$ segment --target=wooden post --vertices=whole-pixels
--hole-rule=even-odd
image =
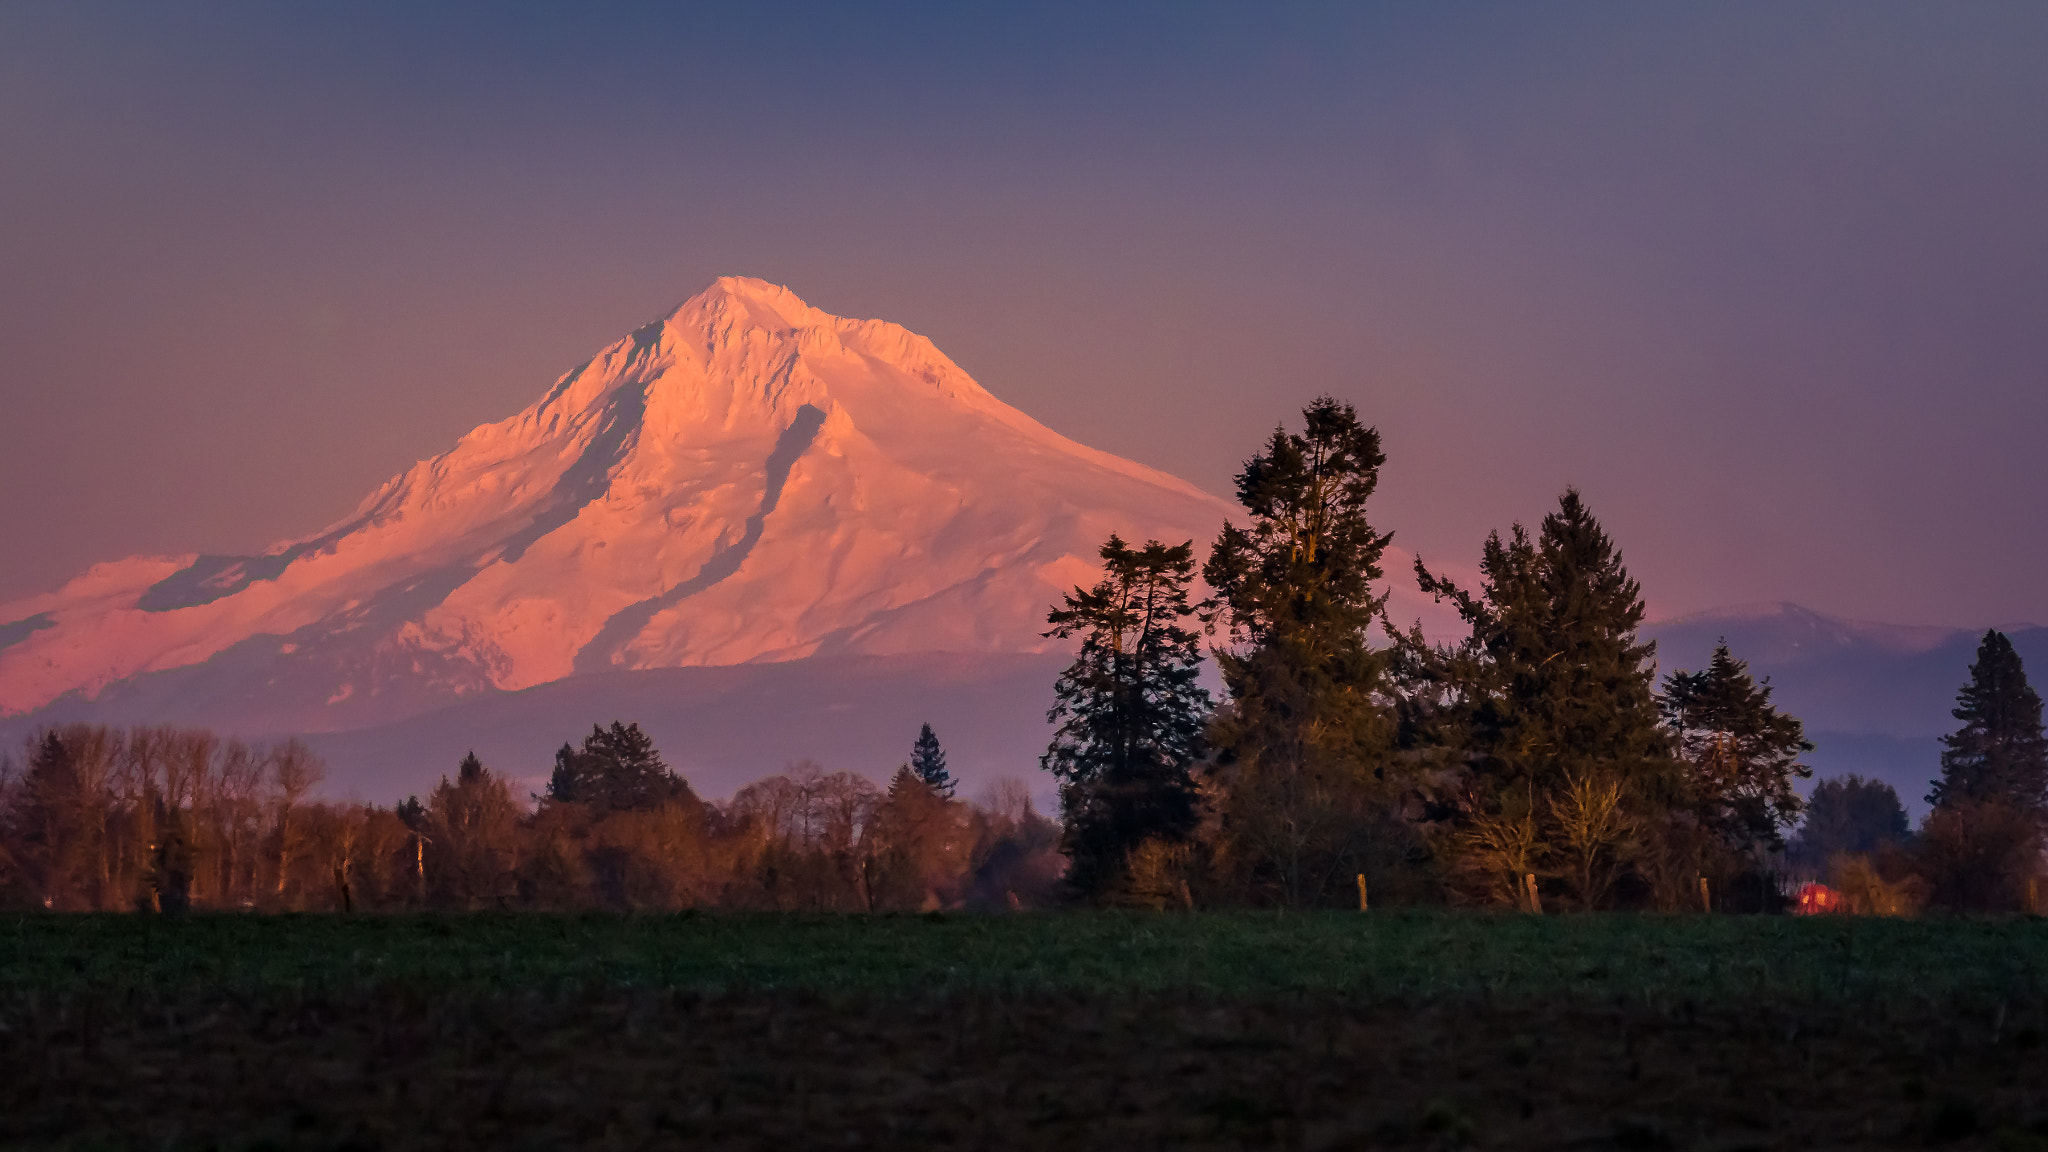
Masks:
[[[1699,891],[1702,909],[1703,913],[1711,913],[1712,909],[1710,895],[1710,891],[1708,879],[1702,875],[1699,879]]]
[[[1535,914],[1541,914],[1541,907],[1535,874],[1531,873],[1525,873],[1524,886],[1527,898],[1529,912]]]
[[[1359,900],[1359,911],[1364,912],[1368,911],[1368,888],[1366,879],[1361,872],[1356,878]]]

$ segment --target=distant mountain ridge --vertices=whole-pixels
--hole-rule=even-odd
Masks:
[[[1735,656],[1748,662],[1756,675],[1772,677],[1779,701],[1813,727],[1906,737],[1934,736],[1954,729],[1950,713],[1984,630],[1895,625],[1831,617],[1788,602],[1717,609],[1648,624],[1644,632],[1657,640],[1660,667],[1696,669],[1704,665],[1716,643],[1725,638]],[[2001,628],[2014,642],[2032,674],[2048,687],[2048,628],[2028,624]]]
[[[1643,633],[1657,640],[1660,669],[1697,669],[1704,666],[1716,643],[1725,638],[1734,656],[1748,662],[1754,675],[1771,678],[1777,705],[1802,719],[1819,749],[1806,759],[1821,777],[1853,772],[1890,781],[1913,811],[1922,811],[1929,781],[1939,772],[1940,737],[1957,727],[1951,712],[1985,630],[1875,623],[1832,617],[1787,602],[1734,606],[1651,623]],[[2048,627],[2022,624],[1999,628],[2011,638],[2037,688],[2048,689]]]

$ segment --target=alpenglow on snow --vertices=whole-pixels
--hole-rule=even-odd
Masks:
[[[97,566],[53,592],[0,606],[0,712],[18,716],[56,703],[129,705],[102,714],[229,717],[261,731],[326,731],[387,722],[477,695],[598,671],[797,660],[815,655],[1041,650],[1045,610],[1068,586],[1093,580],[1098,546],[1109,536],[1208,543],[1233,508],[1179,479],[1070,441],[996,399],[925,339],[889,322],[837,318],[762,280],[726,278],[562,376],[536,403],[390,480],[337,525],[250,556],[139,557]]]

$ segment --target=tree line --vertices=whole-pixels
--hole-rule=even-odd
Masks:
[[[1102,903],[1322,906],[1383,901],[1551,909],[1769,909],[1781,906],[1787,869],[1827,872],[1867,911],[1906,911],[1928,902],[1956,908],[2038,910],[2047,772],[2039,702],[2005,636],[1988,632],[1959,703],[1925,826],[1911,837],[1890,787],[1856,778],[1817,786],[1807,834],[1787,843],[1807,807],[1794,787],[1814,746],[1724,642],[1702,669],[1657,675],[1654,643],[1641,639],[1642,590],[1580,493],[1568,489],[1533,532],[1518,523],[1482,543],[1476,587],[1466,588],[1415,560],[1419,587],[1455,608],[1469,635],[1445,644],[1389,620],[1383,559],[1390,539],[1366,514],[1385,459],[1378,434],[1348,405],[1324,396],[1306,407],[1300,432],[1278,428],[1236,477],[1244,523],[1226,523],[1198,570],[1208,596],[1197,601],[1195,543],[1132,545],[1113,535],[1101,550],[1103,578],[1049,612],[1047,636],[1080,640],[1077,658],[1058,680],[1049,719],[1059,727],[1041,765],[1060,781],[1071,894]],[[1220,701],[1198,683],[1206,645],[1224,684]]]
[[[318,760],[298,741],[257,746],[191,728],[66,725],[41,733],[22,760],[0,760],[0,906],[68,911],[523,909],[668,910],[686,908],[883,911],[1040,906],[1051,901],[1061,868],[1058,825],[1035,811],[1025,785],[1011,780],[976,804],[955,798],[943,751],[928,724],[887,787],[807,762],[746,786],[724,805],[701,800],[635,724],[614,723],[559,751],[544,794],[520,798],[509,780],[469,755],[427,794],[387,807],[308,799],[324,776]]]
[[[1053,684],[1053,740],[1041,760],[1061,791],[1060,820],[1039,816],[1020,782],[976,803],[960,800],[929,724],[887,786],[804,762],[715,803],[700,798],[636,725],[615,722],[559,749],[543,793],[525,797],[471,754],[427,794],[389,807],[311,800],[324,770],[302,743],[256,745],[179,727],[56,726],[0,762],[0,906],[68,910],[521,908],[902,910],[1041,906],[1059,901],[1165,907],[1451,904],[1525,909],[1771,910],[1783,905],[1787,874],[1825,875],[1857,911],[2043,909],[2048,757],[2040,704],[2007,637],[1987,632],[1959,699],[1926,819],[1916,834],[1890,786],[1850,776],[1797,793],[1813,743],[1724,643],[1702,669],[1658,674],[1639,585],[1580,493],[1568,489],[1533,531],[1517,524],[1484,540],[1470,589],[1415,560],[1418,586],[1456,610],[1468,634],[1442,643],[1387,617],[1386,534],[1366,514],[1386,457],[1352,407],[1325,396],[1306,407],[1300,431],[1277,428],[1236,477],[1243,523],[1227,522],[1212,545],[1105,542],[1101,580],[1069,592],[1048,614],[1046,636],[1076,642],[1076,657]],[[1221,676],[1220,700],[1201,681],[1207,659]]]

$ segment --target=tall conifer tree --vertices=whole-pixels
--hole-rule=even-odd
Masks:
[[[1384,609],[1380,561],[1391,535],[1374,531],[1365,512],[1385,459],[1376,430],[1361,424],[1353,407],[1325,395],[1305,408],[1302,433],[1276,428],[1264,450],[1246,463],[1236,482],[1248,525],[1225,524],[1202,574],[1215,593],[1204,615],[1226,638],[1215,655],[1230,698],[1211,731],[1225,788],[1223,835],[1225,858],[1250,885],[1287,904],[1311,903],[1350,886],[1384,795],[1393,726],[1384,693],[1385,655],[1369,646],[1369,631]]]
[[[1686,769],[1689,798],[1702,826],[1722,849],[1752,863],[1784,847],[1783,830],[1795,823],[1803,807],[1792,779],[1811,777],[1811,769],[1797,760],[1816,746],[1804,738],[1802,722],[1778,711],[1770,702],[1771,686],[1754,682],[1745,663],[1734,658],[1724,642],[1718,645],[1707,667],[1696,673],[1677,671],[1666,677],[1661,705]]]
[[[924,784],[939,795],[950,798],[954,795],[955,785],[947,769],[945,754],[929,722],[922,724],[920,732],[913,745],[913,754],[909,767]]]
[[[1639,585],[1626,571],[1621,554],[1575,490],[1567,490],[1534,539],[1517,524],[1506,541],[1492,534],[1482,551],[1480,591],[1471,595],[1415,562],[1422,590],[1452,601],[1473,632],[1466,642],[1429,659],[1443,707],[1433,730],[1452,742],[1465,767],[1465,786],[1458,800],[1463,862],[1488,878],[1498,898],[1516,900],[1521,873],[1536,872],[1556,877],[1566,895],[1583,908],[1605,906],[1640,854],[1644,815],[1665,809],[1679,799],[1680,777],[1654,694],[1654,643],[1638,640],[1644,610]]]
[[[1125,879],[1130,854],[1149,840],[1173,845],[1188,840],[1196,822],[1196,788],[1191,771],[1203,754],[1203,728],[1209,709],[1209,694],[1197,682],[1201,659],[1199,632],[1185,626],[1193,612],[1188,596],[1193,574],[1192,542],[1170,547],[1154,541],[1135,549],[1113,534],[1101,550],[1105,577],[1091,589],[1075,588],[1048,617],[1048,637],[1082,639],[1080,654],[1058,679],[1048,719],[1060,726],[1040,764],[1059,779],[1067,823],[1065,849],[1071,861],[1070,883],[1085,895],[1111,895]]]
[[[1927,800],[1939,809],[1963,801],[2004,805],[2023,812],[2041,814],[2048,801],[2048,739],[2043,739],[2042,700],[2028,682],[2019,655],[2003,632],[1987,631],[1970,671],[1971,681],[1961,690],[1953,716],[1963,724],[1955,733],[1943,737],[1942,772]]]

